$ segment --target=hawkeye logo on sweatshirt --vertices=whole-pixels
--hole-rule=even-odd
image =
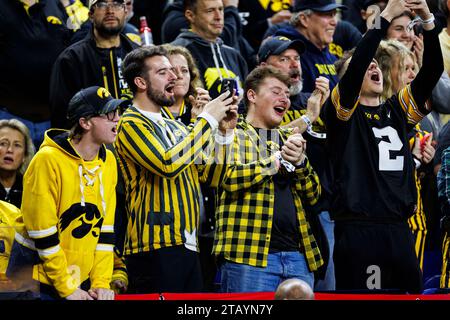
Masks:
[[[206,70],[204,74],[205,84],[206,88],[210,93],[213,98],[218,96],[221,89],[221,78],[233,78],[237,80],[239,88],[238,89],[241,93],[242,84],[239,79],[239,78],[233,71],[224,69],[225,68],[219,68],[211,67]],[[218,74],[220,70],[220,75]]]
[[[74,238],[81,239],[90,233],[97,238],[99,237],[101,227],[103,222],[103,218],[96,205],[90,203],[86,203],[83,207],[80,203],[76,203],[63,213],[60,218],[60,227],[62,232],[66,229],[70,230],[71,227],[71,233]]]

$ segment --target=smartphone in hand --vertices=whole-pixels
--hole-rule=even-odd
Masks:
[[[234,90],[237,90],[237,83],[235,79],[231,78],[224,78],[223,80],[222,78],[220,94],[222,94],[226,92],[227,90],[229,93],[230,94],[226,97],[228,98],[234,95]]]

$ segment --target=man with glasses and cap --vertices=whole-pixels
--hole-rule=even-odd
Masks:
[[[34,265],[33,278],[39,282],[42,299],[95,300],[114,300],[114,294],[110,287],[113,270],[114,223],[116,204],[117,165],[113,153],[105,148],[105,144],[111,144],[115,139],[117,132],[116,128],[124,101],[113,99],[105,88],[95,86],[80,90],[69,102],[67,117],[72,126],[72,130],[51,129],[46,132],[44,141],[39,151],[35,156],[24,176],[24,196],[21,209],[26,230],[30,239],[16,237],[19,243],[29,248],[34,247],[39,256],[38,263]]]
[[[63,128],[68,128],[68,123],[65,118],[66,108],[70,99],[80,89],[95,85],[102,86],[108,90],[114,98],[130,97],[131,93],[121,71],[122,62],[126,54],[138,46],[122,33],[126,20],[127,12],[124,0],[109,1],[105,0],[89,0],[89,17],[93,25],[92,31],[82,40],[75,43],[62,52],[56,61],[52,71],[50,88],[51,120],[52,127]]]

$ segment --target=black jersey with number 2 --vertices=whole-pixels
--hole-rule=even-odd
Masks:
[[[363,39],[364,45],[360,44],[354,54],[345,75],[332,92],[331,96],[324,108],[324,112],[328,133],[327,147],[330,153],[335,179],[333,183],[331,213],[335,219],[358,219],[384,222],[393,221],[403,221],[414,213],[416,202],[416,191],[413,168],[413,162],[408,142],[408,131],[428,113],[425,103],[441,73],[442,57],[435,30],[424,32],[425,51],[422,68],[414,81],[389,99],[378,106],[363,106],[359,100],[359,93],[365,73],[372,60],[379,43],[386,32],[389,23],[382,18],[382,29],[374,29],[368,32]]]

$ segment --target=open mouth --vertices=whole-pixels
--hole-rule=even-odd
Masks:
[[[380,82],[380,75],[377,73],[373,73],[370,77],[371,80],[378,83]]]
[[[274,109],[276,113],[280,116],[284,116],[284,115],[286,108],[282,106],[275,106]]]
[[[290,71],[289,74],[290,78],[292,82],[296,82],[300,81],[301,77],[300,78],[300,73],[296,70],[294,71]]]
[[[168,84],[165,88],[165,90],[168,94],[173,95],[174,93],[175,84],[173,83]]]
[[[14,161],[15,160],[11,157],[6,156],[3,158],[3,162],[6,164],[12,164]]]
[[[111,131],[115,134],[117,134],[117,128],[118,127],[114,126]]]

